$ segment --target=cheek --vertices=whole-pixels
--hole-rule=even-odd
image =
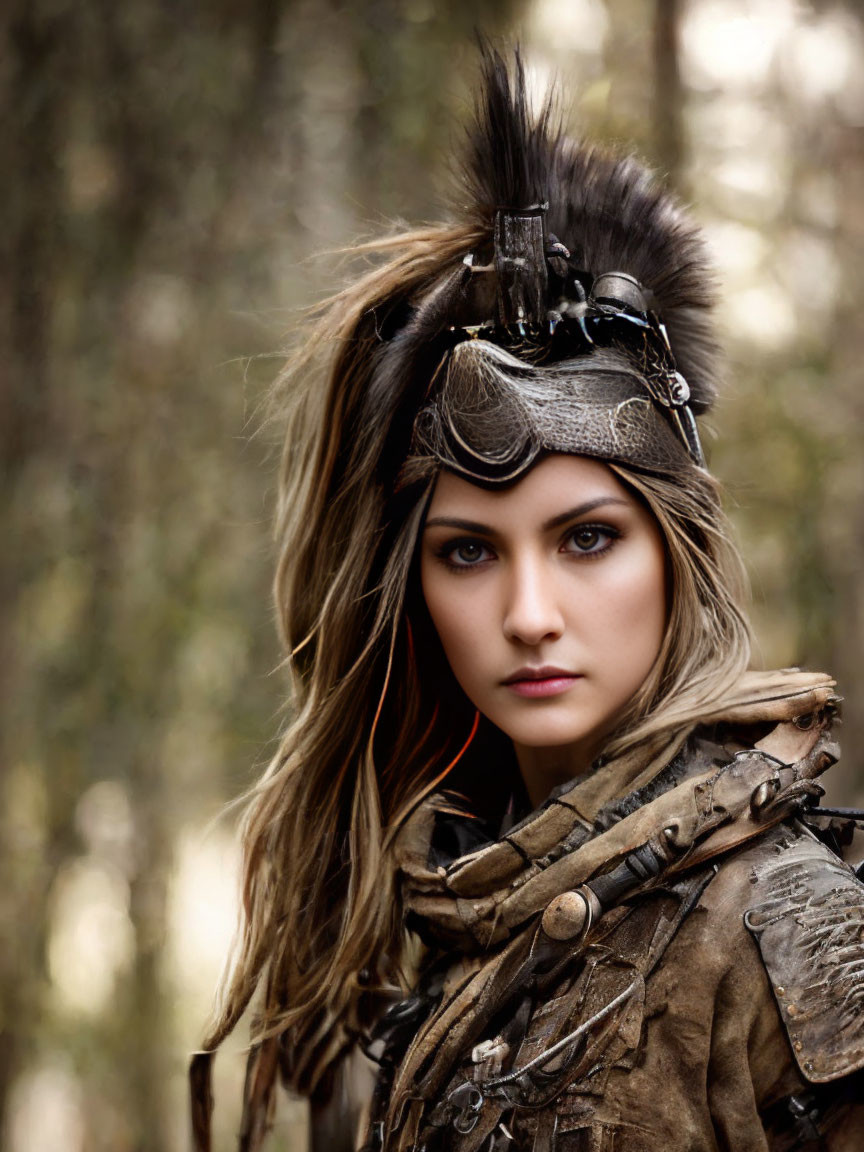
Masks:
[[[641,683],[659,652],[665,636],[668,615],[667,604],[667,580],[665,552],[659,542],[650,541],[621,568],[614,583],[607,587],[603,605],[598,612],[597,621],[602,621],[608,637],[621,663],[632,663],[632,675]]]
[[[489,607],[488,597],[473,595],[471,586],[461,587],[460,582],[470,586],[471,577],[455,578],[450,574],[436,571],[434,565],[424,563],[421,568],[421,583],[426,606],[451,668],[457,680],[465,687],[471,683],[482,661],[482,653],[488,649]]]
[[[664,633],[667,614],[667,607],[665,566],[662,561],[654,562],[653,556],[650,563],[643,564],[636,578],[622,590],[619,606],[620,616],[626,619],[628,625],[644,638]]]

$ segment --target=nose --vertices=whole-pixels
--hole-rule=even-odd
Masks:
[[[535,647],[545,640],[557,639],[564,631],[564,618],[561,610],[555,575],[541,555],[525,555],[514,559],[505,590],[505,600],[503,612],[503,629],[506,639]]]

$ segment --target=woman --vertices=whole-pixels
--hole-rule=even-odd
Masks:
[[[864,1147],[864,1109],[855,1102],[856,1073],[864,1064],[862,885],[834,853],[844,828],[813,811],[821,791],[815,780],[837,757],[828,733],[836,699],[830,677],[794,671],[751,674],[739,561],[727,538],[715,483],[705,469],[694,416],[711,406],[716,368],[710,274],[697,230],[636,162],[578,147],[557,132],[549,106],[533,121],[526,110],[522,70],[486,52],[484,86],[458,223],[397,236],[381,246],[391,257],[333,300],[292,371],[298,402],[289,436],[279,522],[283,551],[275,588],[296,685],[295,717],[246,814],[243,923],[236,960],[205,1047],[212,1053],[262,984],[247,1082],[242,1148],[259,1148],[269,1122],[276,1076],[313,1100],[323,1147],[352,1146],[356,1116],[341,1089],[359,1047],[379,1064],[373,1099],[362,1115],[370,1150],[743,1150]],[[198,1147],[208,1146],[208,1054],[192,1068]],[[315,375],[317,357],[329,362],[328,384]]]

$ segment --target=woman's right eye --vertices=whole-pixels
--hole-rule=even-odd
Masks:
[[[486,560],[491,558],[491,550],[484,544],[476,540],[464,540],[449,543],[442,548],[439,554],[444,561],[452,567],[464,569],[474,567]]]

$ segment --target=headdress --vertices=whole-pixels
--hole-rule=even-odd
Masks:
[[[717,351],[712,322],[713,277],[699,230],[638,160],[579,144],[561,132],[551,97],[535,117],[529,111],[523,66],[518,51],[512,71],[495,51],[484,49],[484,81],[462,181],[465,202],[459,215],[481,240],[447,271],[377,325],[381,346],[368,397],[399,396],[387,456],[403,484],[432,460],[477,481],[492,484],[515,480],[544,450],[584,454],[655,472],[674,473],[687,463],[704,464],[694,416],[708,409],[714,397]]]

